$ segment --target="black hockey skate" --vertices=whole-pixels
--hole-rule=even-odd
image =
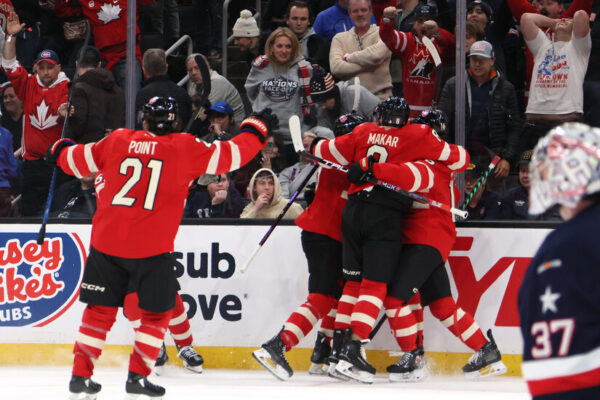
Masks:
[[[160,352],[157,359],[155,363],[155,367],[160,367],[166,365],[169,359],[164,342],[163,341]]]
[[[147,396],[153,400],[161,400],[165,394],[166,390],[162,387],[148,381],[146,377],[131,371],[129,371],[128,378],[126,382],[126,394],[125,400],[135,400],[141,395]]]
[[[88,378],[75,375],[73,375],[69,383],[69,391],[70,393],[69,400],[75,400],[79,399],[84,400],[95,400],[97,396],[101,389],[101,385]]]
[[[328,358],[331,352],[331,348],[327,341],[327,337],[324,333],[319,331],[317,334],[317,338],[315,344],[311,357],[311,365],[308,372],[312,375],[323,375],[327,374],[328,366],[329,365]]]
[[[201,355],[198,354],[195,349],[191,346],[187,346],[181,347],[177,345],[178,352],[178,356],[183,362],[185,368],[191,371],[198,373],[202,373],[202,366],[204,361]]]
[[[281,380],[287,380],[293,375],[293,371],[290,366],[285,356],[285,345],[280,335],[281,332],[274,337],[262,345],[261,349],[254,351],[253,356],[260,364],[277,378]]]
[[[328,359],[329,368],[328,369],[328,375],[331,377],[343,380],[349,380],[349,378],[344,375],[339,374],[335,369],[339,360],[339,356],[343,344],[344,336],[344,332],[340,329],[336,329],[333,334],[331,354]]]
[[[369,364],[366,360],[366,355],[363,346],[364,343],[359,340],[352,340],[352,328],[347,328],[345,335],[344,342],[339,355],[339,360],[335,368],[336,372],[356,381],[363,383],[373,383],[374,376],[376,371],[374,367]]]
[[[425,360],[424,351],[422,347],[420,347],[410,352],[405,352],[397,362],[387,367],[387,372],[390,372],[389,380],[393,382],[416,382],[421,380],[426,377]]]
[[[489,340],[483,347],[471,356],[468,362],[462,369],[467,377],[473,379],[483,377],[489,377],[506,373],[508,368],[502,363],[501,354],[498,349],[492,335],[491,328],[486,332]]]

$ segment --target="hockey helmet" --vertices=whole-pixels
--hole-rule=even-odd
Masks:
[[[173,132],[177,130],[179,125],[178,114],[178,106],[176,100],[171,97],[159,97],[157,96],[150,99],[143,107],[144,120],[148,125],[148,130],[153,133],[159,135],[165,135]]]
[[[357,126],[363,123],[368,122],[366,118],[356,112],[352,112],[347,114],[342,115],[335,120],[334,133],[335,137],[341,136],[350,132]]]
[[[408,103],[403,97],[391,96],[377,105],[373,111],[373,115],[379,125],[398,127],[405,126],[409,118],[410,110]]]
[[[572,122],[563,124],[550,130],[535,146],[529,167],[530,171],[530,191],[529,214],[541,214],[555,204],[559,204],[569,207],[574,207],[585,197],[600,191],[600,129],[591,127],[585,124]]]
[[[424,110],[415,118],[411,122],[411,124],[424,124],[429,126],[433,129],[442,137],[447,133],[446,129],[448,120],[445,112],[439,109],[432,109],[428,110]]]

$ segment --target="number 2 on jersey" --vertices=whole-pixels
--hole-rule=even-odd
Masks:
[[[140,181],[144,167],[142,161],[138,158],[128,157],[121,162],[119,169],[119,173],[126,176],[129,174],[129,169],[132,169],[131,175],[119,191],[113,198],[111,204],[131,207],[137,199],[134,197],[128,197],[127,195],[136,184]],[[150,159],[146,167],[151,170],[147,188],[143,205],[144,209],[149,210],[153,209],[161,173],[163,161],[154,159]]]

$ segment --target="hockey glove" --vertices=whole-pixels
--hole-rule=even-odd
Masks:
[[[77,144],[73,140],[64,138],[60,139],[50,146],[47,150],[45,158],[47,164],[53,167],[55,167],[57,163],[57,160],[59,156],[61,151],[66,147],[71,146]]]
[[[273,135],[273,133],[279,126],[279,122],[278,117],[274,114],[270,108],[266,108],[258,113],[254,113],[243,121],[240,127],[240,132],[249,132],[256,135],[262,143],[266,142],[267,137]]]
[[[372,179],[375,178],[373,172],[372,167],[375,161],[373,156],[363,158],[352,165],[348,169],[347,176],[349,181],[354,184],[361,185],[367,183]]]

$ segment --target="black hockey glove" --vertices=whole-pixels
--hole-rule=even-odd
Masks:
[[[274,114],[270,108],[266,108],[259,112],[251,114],[251,116],[245,119],[240,126],[240,132],[249,132],[256,135],[262,143],[266,142],[267,137],[272,136],[275,130],[277,130],[279,126],[279,122],[278,117]]]
[[[71,146],[77,144],[73,140],[69,139],[63,138],[50,145],[46,153],[45,160],[48,165],[55,167],[57,163],[57,160],[59,156],[61,151],[66,147]]]
[[[307,185],[304,192],[304,199],[308,207],[312,202],[313,202],[315,194],[316,187],[316,183],[312,183]]]
[[[375,178],[373,172],[372,167],[375,162],[374,156],[370,156],[362,159],[350,166],[347,173],[348,180],[352,183],[357,185],[361,185],[369,182],[371,178]]]

